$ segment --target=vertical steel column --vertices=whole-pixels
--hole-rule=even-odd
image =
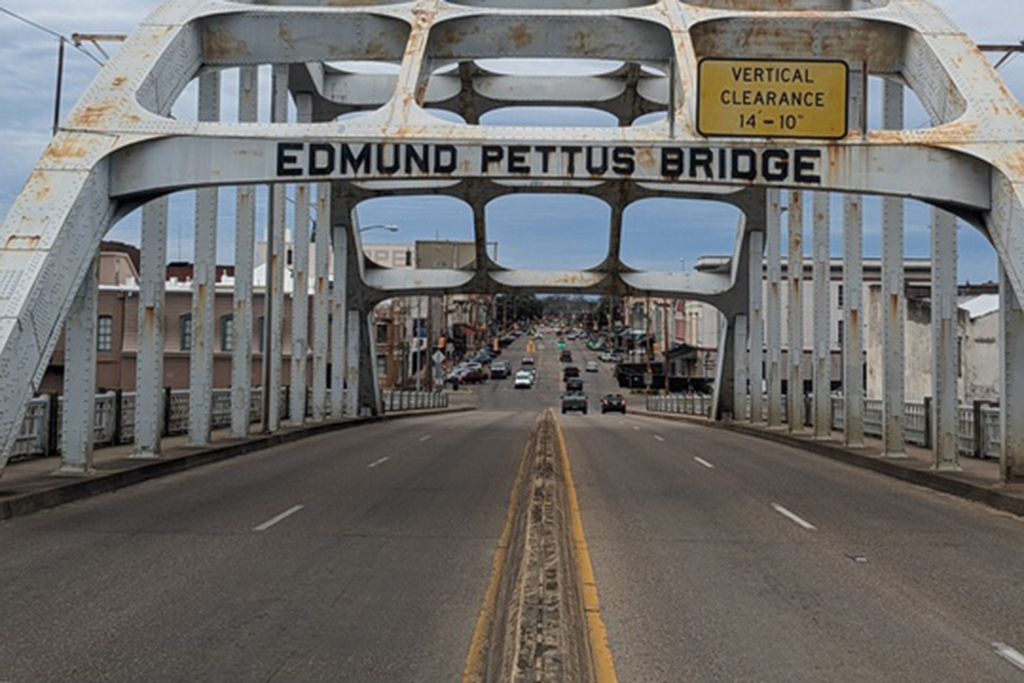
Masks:
[[[281,418],[281,404],[280,406],[283,330],[286,206],[286,186],[282,184],[273,184],[270,189],[268,251],[266,268],[265,321],[268,338],[265,342],[264,364],[265,370],[264,395],[266,421],[263,431],[274,432],[280,428]],[[277,123],[288,122],[288,64],[272,66],[272,92],[271,121]]]
[[[749,283],[749,322],[748,326],[749,348],[749,378],[750,404],[751,408],[749,418],[751,423],[761,423],[763,419],[763,400],[762,387],[764,382],[763,359],[764,332],[763,327],[763,289],[764,285],[763,254],[764,233],[757,229],[748,233],[748,243],[749,265],[748,271]]]
[[[813,331],[814,339],[813,354],[814,358],[813,373],[813,426],[815,438],[822,439],[831,437],[831,364],[830,239],[831,218],[830,207],[830,194],[816,191],[813,195],[813,264],[814,310]]]
[[[81,285],[73,300],[65,326],[65,362],[62,428],[62,438],[60,474],[82,475],[91,473],[94,435],[94,421],[96,398],[96,323],[98,308],[98,277],[99,257],[98,253],[89,265]]]
[[[345,364],[345,380],[347,385],[345,410],[349,416],[360,416],[360,375],[361,327],[365,325],[366,321],[362,313],[357,309],[349,309],[347,313],[347,326]]]
[[[344,390],[346,371],[347,291],[348,255],[348,226],[344,224],[335,224],[332,230],[334,270],[334,276],[331,303],[331,351],[331,415],[336,419],[343,415],[346,393],[351,393],[351,389]]]
[[[1001,453],[1000,460],[1002,477],[1005,482],[1024,479],[1024,313],[1019,296],[1015,293],[1000,261],[1000,331],[1001,399]]]
[[[905,311],[904,276],[904,200],[887,196],[883,201],[882,306],[883,337],[882,428],[883,454],[890,457],[905,457],[904,424],[905,367],[904,355],[905,351],[904,331]],[[887,79],[884,84],[883,127],[888,130],[903,128],[904,99],[903,85]]]
[[[136,365],[136,392],[134,426],[134,446],[132,458],[154,458],[160,456],[163,411],[164,339],[164,307],[167,253],[168,198],[164,196],[147,203],[143,208],[141,234],[140,288],[138,306],[138,335]]]
[[[939,470],[959,470],[957,435],[958,372],[957,331],[957,251],[956,218],[952,214],[932,207],[932,304],[931,321],[933,336],[933,391],[931,425],[935,468]]]
[[[781,301],[781,244],[782,240],[780,202],[780,190],[770,188],[766,193],[766,210],[767,268],[767,307],[766,305],[768,392],[767,419],[768,428],[779,428],[782,423],[782,401],[781,384],[782,380],[781,337],[782,324]]]
[[[843,200],[843,260],[844,324],[842,344],[843,354],[844,441],[847,446],[859,447],[864,445],[863,336],[863,200],[859,195],[845,194]],[[863,64],[860,72],[850,72],[850,128],[858,131],[862,124],[864,104],[867,94],[863,86],[865,77]]]
[[[216,281],[216,246],[218,199],[218,188],[196,189],[192,298],[191,303],[192,346],[190,356],[190,381],[188,435],[188,445],[201,446],[209,443],[212,426],[212,411],[215,289]],[[198,120],[202,122],[217,122],[220,117],[220,72],[213,71],[202,74],[199,79]]]
[[[234,347],[232,353],[231,435],[236,438],[249,436],[252,388],[253,319],[253,282],[255,215],[255,186],[240,186],[237,190],[236,206],[235,265],[233,304]],[[241,123],[255,123],[258,118],[258,67],[242,67],[239,72],[238,118]]]
[[[803,427],[803,386],[802,371],[804,334],[802,297],[803,277],[803,198],[801,192],[790,190],[789,194],[788,211],[788,235],[789,239],[787,261],[788,296],[787,309],[788,329],[787,340],[789,373],[787,390],[788,408],[788,428],[790,432],[801,431]]]
[[[317,220],[315,224],[315,274],[313,340],[313,422],[320,422],[325,420],[329,411],[326,389],[327,384],[330,299],[329,261],[330,255],[330,183],[319,183],[317,187]]]
[[[733,332],[733,419],[738,422],[748,419],[747,412],[747,400],[746,396],[748,379],[748,370],[747,366],[748,360],[747,350],[748,330],[748,315],[735,315],[732,322]]]
[[[292,342],[290,382],[290,423],[299,427],[305,422],[309,320],[309,256],[310,184],[297,184],[295,188],[295,212],[292,267],[293,275],[292,316]],[[312,97],[308,92],[295,95],[297,122],[306,124],[312,120]]]

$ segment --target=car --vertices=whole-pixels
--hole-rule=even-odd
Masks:
[[[578,377],[570,378],[565,381],[566,391],[570,393],[582,392],[584,384],[582,379]]]
[[[514,386],[517,390],[523,388],[528,389],[532,387],[533,383],[533,376],[529,371],[521,370],[515,375]]]
[[[533,365],[535,364],[535,360],[533,356],[528,355],[523,357],[522,361],[522,365]]]
[[[508,362],[502,361],[496,361],[491,364],[491,379],[505,379],[511,374],[512,370],[511,366]]]
[[[575,366],[569,366],[564,367],[563,372],[563,381],[573,377],[579,377],[580,373],[579,368]]]
[[[598,358],[600,361],[605,362],[616,363],[621,362],[621,357],[618,353],[612,352],[604,352],[599,355]]]
[[[588,361],[585,366],[585,372],[598,372],[599,369],[597,361]]]
[[[571,363],[573,360],[572,352],[566,350],[561,352],[559,360],[562,362],[567,362]]]
[[[601,397],[601,410],[602,414],[609,412],[620,412],[624,414],[626,413],[626,401],[623,395],[619,394],[613,394],[609,393]]]
[[[586,395],[581,392],[567,392],[561,396],[561,412],[564,414],[570,412],[581,412],[586,415],[588,411],[588,401]]]

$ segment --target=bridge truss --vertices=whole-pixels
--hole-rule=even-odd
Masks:
[[[312,354],[313,420],[378,408],[368,324],[374,303],[393,296],[526,291],[669,296],[708,301],[728,320],[718,363],[716,417],[762,420],[761,391],[753,392],[748,417],[746,390],[767,380],[767,422],[780,424],[782,379],[801,385],[801,365],[781,358],[781,191],[788,191],[790,251],[802,251],[803,194],[813,194],[815,272],[828,272],[828,192],[843,193],[846,376],[859,377],[862,342],[862,195],[884,195],[884,443],[893,456],[903,451],[903,199],[915,198],[933,205],[936,465],[955,469],[956,215],[986,234],[999,256],[1002,289],[1003,465],[1006,478],[1024,476],[1024,208],[1024,118],[1022,110],[970,39],[925,0],[423,0],[402,3],[383,0],[175,0],[156,8],[106,65],[47,148],[0,230],[0,469],[63,328],[67,330],[64,468],[88,471],[95,369],[96,259],[101,238],[117,220],[143,208],[136,442],[139,457],[158,456],[162,369],[162,311],[168,193],[197,189],[190,441],[209,442],[213,341],[213,295],[218,193],[228,188],[237,194],[235,324],[251,330],[255,185],[270,185],[268,394],[274,397],[281,384],[285,187],[295,185],[295,282],[314,274],[313,312],[295,296],[296,329],[312,314],[314,340],[293,339],[298,359]],[[701,59],[738,57],[749,59],[835,59],[849,64],[849,132],[838,140],[707,138],[696,132],[697,67]],[[609,251],[601,264],[589,270],[548,272],[505,269],[488,257],[485,206],[497,197],[520,192],[580,193],[598,197],[611,206]],[[620,260],[622,215],[629,203],[653,196],[709,199],[732,204],[743,212],[730,274],[637,272]],[[465,269],[400,271],[378,268],[363,259],[354,207],[370,197],[425,194],[457,196],[473,209],[477,259]],[[498,108],[523,105],[596,107],[617,117],[618,128],[480,126],[480,115]],[[612,59],[618,65],[590,76],[506,75],[486,59]],[[250,340],[240,333],[234,350],[233,433],[248,434]],[[826,277],[815,278],[815,376],[826,379],[829,304]],[[845,396],[848,441],[861,441],[861,384],[849,381]],[[238,120],[224,120],[220,78],[227,69],[239,69]],[[882,130],[867,128],[868,76],[884,78]],[[909,87],[932,119],[926,129],[905,129],[902,102]],[[168,113],[192,81],[198,81],[197,121],[175,121]],[[316,263],[307,264],[308,218],[313,201],[332,229],[316,231]],[[270,67],[272,121],[258,123],[260,67]],[[790,281],[789,337],[802,338],[798,274]],[[815,397],[815,431],[823,436],[826,391]],[[270,400],[266,430],[281,428],[280,407]],[[325,390],[329,362],[333,386],[348,385],[347,399]],[[305,362],[293,361],[292,382],[305,386]],[[392,70],[355,68],[359,62],[387,63]],[[665,118],[640,125],[637,118],[656,111]],[[453,112],[461,122],[437,116],[436,109]]]

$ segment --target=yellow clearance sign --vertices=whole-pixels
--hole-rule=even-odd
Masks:
[[[739,60],[708,58],[700,61],[698,77],[698,131],[705,136],[773,137],[835,139],[844,137],[847,133],[848,65],[840,61]]]

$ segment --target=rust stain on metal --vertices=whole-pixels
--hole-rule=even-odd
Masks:
[[[85,157],[89,153],[87,148],[68,139],[61,140],[63,141],[53,143],[48,147],[44,153],[44,157],[50,160],[75,159],[80,159]]]
[[[107,114],[114,110],[116,103],[112,101],[106,101],[86,106],[83,110],[74,113],[70,122],[71,127],[95,127],[100,125]]]
[[[12,235],[4,242],[4,249],[13,250],[32,250],[37,248],[41,240],[41,236],[37,235]]]
[[[371,40],[366,44],[365,54],[366,58],[372,60],[383,60],[389,57],[391,53],[387,45],[383,42],[379,40]]]
[[[1024,149],[1019,149],[1014,153],[1006,157],[1004,162],[1001,165],[1005,164],[1006,168],[1009,169],[1016,178],[1020,178],[1024,177]]]
[[[33,188],[32,199],[35,201],[41,201],[52,195],[52,187],[49,182],[38,173],[34,173],[33,175],[36,179],[40,179],[41,186]],[[31,179],[29,185],[32,186]]]
[[[290,28],[287,23],[281,22],[278,27],[278,36],[281,41],[288,46],[288,48],[293,50],[296,48],[297,42],[293,36]]]
[[[534,38],[533,34],[529,27],[525,24],[517,24],[512,27],[509,32],[509,36],[516,48],[521,49],[529,45],[533,42]]]
[[[112,82],[112,86],[115,88],[119,88],[124,85],[124,83],[128,80],[127,77],[122,75],[115,78]]]
[[[207,59],[222,59],[230,57],[247,56],[252,55],[247,41],[235,37],[234,33],[224,27],[213,27],[206,30],[204,34],[204,54]]]

